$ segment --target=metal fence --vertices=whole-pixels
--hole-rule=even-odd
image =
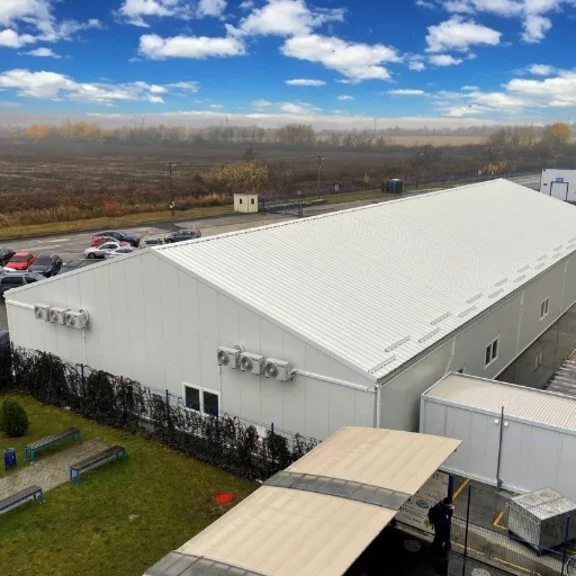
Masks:
[[[576,576],[576,546],[573,540],[575,525],[574,517],[568,514],[554,517],[549,510],[541,506],[524,510],[511,500],[515,495],[466,480],[459,480],[454,495],[454,513],[452,525],[452,547],[450,576],[485,576],[504,572],[522,575],[549,576]],[[474,572],[474,568],[481,568],[486,572]]]

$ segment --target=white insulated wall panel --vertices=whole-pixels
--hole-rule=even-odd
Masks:
[[[571,432],[510,418],[505,415],[502,442],[501,465],[500,477],[503,483],[502,488],[521,493],[529,492],[545,487],[551,487],[574,501],[576,497],[576,486],[574,479],[576,472],[576,436]],[[463,440],[460,448],[448,458],[442,469],[448,472],[497,486],[497,465],[500,436],[500,414],[482,412],[466,407],[450,404],[423,396],[422,401],[422,416],[420,432]]]

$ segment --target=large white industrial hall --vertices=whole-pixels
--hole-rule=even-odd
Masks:
[[[533,367],[540,361],[539,338],[576,303],[576,207],[505,180],[487,182],[178,244],[156,247],[9,292],[7,306],[11,338],[16,346],[51,352],[66,360],[137,380],[145,385],[183,396],[189,408],[210,414],[226,413],[320,439],[348,424],[417,431],[420,394],[451,370],[494,379],[518,358],[534,351]]]

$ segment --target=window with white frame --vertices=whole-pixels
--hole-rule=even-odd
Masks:
[[[542,319],[547,316],[549,312],[550,298],[546,298],[541,304],[540,315],[540,319]]]
[[[534,369],[535,372],[539,370],[542,367],[543,363],[543,350],[539,351],[535,358],[535,362]]]
[[[485,365],[486,367],[491,364],[497,359],[498,355],[499,342],[499,338],[497,338],[489,344],[486,348],[485,357]]]
[[[184,395],[185,405],[187,409],[194,410],[204,414],[217,417],[219,413],[220,398],[218,393],[184,383]]]

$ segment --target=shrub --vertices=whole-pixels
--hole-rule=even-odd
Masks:
[[[24,435],[28,429],[29,425],[28,417],[23,407],[15,400],[9,398],[5,400],[0,408],[0,430],[4,431],[9,437],[19,437]]]

